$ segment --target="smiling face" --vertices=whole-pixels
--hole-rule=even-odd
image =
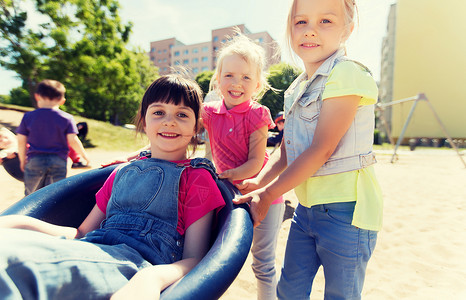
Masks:
[[[218,75],[217,81],[218,79],[219,88],[224,99],[227,109],[230,109],[250,99],[255,92],[259,89],[260,85],[258,77],[258,70],[254,68],[240,56],[235,53],[224,58],[222,63],[221,70]]]
[[[179,106],[171,103],[155,102],[148,106],[145,118],[145,124],[144,129],[151,145],[152,157],[173,161],[186,159],[187,148],[196,132],[196,118],[193,110],[182,103]]]
[[[311,77],[320,65],[330,56],[339,49],[349,36],[353,28],[353,23],[347,23],[342,0],[296,0],[295,7],[290,19],[291,33],[291,46],[294,52],[302,59],[305,66],[308,77]]]

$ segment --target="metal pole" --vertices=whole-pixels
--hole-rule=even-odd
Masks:
[[[458,149],[454,143],[452,139],[448,133],[444,125],[437,114],[427,97],[426,98],[424,94],[422,94],[424,97],[424,99],[429,106],[441,128],[444,133],[447,137],[447,138],[451,145],[454,149],[462,162],[465,168],[466,168],[466,163],[461,156]]]
[[[383,107],[392,106],[396,104],[412,101],[417,100],[419,99],[419,95],[424,95],[422,94],[418,94],[418,95],[411,97],[406,98],[394,101],[385,103],[381,103],[377,105],[380,107]]]
[[[411,119],[415,108],[419,100],[419,95],[415,97],[415,101],[410,111],[407,119],[405,123],[395,146],[394,152],[393,154],[390,162],[393,163],[395,159],[396,155],[396,152],[401,143],[406,130],[409,123]],[[399,104],[399,101],[395,101],[398,102]]]

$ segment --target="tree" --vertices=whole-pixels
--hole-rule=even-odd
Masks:
[[[273,89],[272,90],[268,90],[260,100],[260,103],[266,106],[270,109],[272,117],[276,116],[278,112],[283,110],[284,93],[289,86],[296,78],[301,72],[297,69],[288,64],[284,63],[281,63],[273,65],[269,68],[269,74],[267,80]]]
[[[44,78],[51,78],[63,82],[67,89],[65,110],[88,117],[115,123],[128,122],[132,120],[145,88],[157,75],[157,70],[150,62],[146,54],[141,51],[131,51],[126,48],[131,30],[132,24],[122,24],[119,15],[119,5],[117,0],[33,0],[37,14],[46,21],[32,28],[26,27],[29,12],[24,9],[24,1],[14,0],[0,0],[0,32],[4,42],[0,44],[0,64],[7,69],[15,71],[23,81],[23,88],[29,91],[31,97],[38,81]]]
[[[30,106],[31,108],[31,104],[28,91],[21,87],[15,87],[17,88],[13,88],[10,92],[10,99],[9,103],[11,104],[23,106]]]
[[[195,81],[198,83],[202,90],[205,96],[209,91],[209,87],[211,79],[214,73],[214,71],[203,71],[205,72],[198,73],[196,77],[195,76]]]

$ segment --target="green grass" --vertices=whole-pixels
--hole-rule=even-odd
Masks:
[[[136,131],[124,128],[120,126],[115,126],[107,122],[98,121],[77,116],[75,116],[76,122],[87,122],[89,130],[86,138],[83,144],[86,149],[90,149],[97,148],[102,150],[132,152],[139,149],[148,144],[148,141],[144,134],[140,134],[136,135]]]

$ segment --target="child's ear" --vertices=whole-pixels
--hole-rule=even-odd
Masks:
[[[36,93],[34,93],[34,98],[36,102],[39,102],[40,100],[40,96]]]
[[[63,98],[59,100],[59,106],[63,105],[66,101],[66,99],[64,96]]]

